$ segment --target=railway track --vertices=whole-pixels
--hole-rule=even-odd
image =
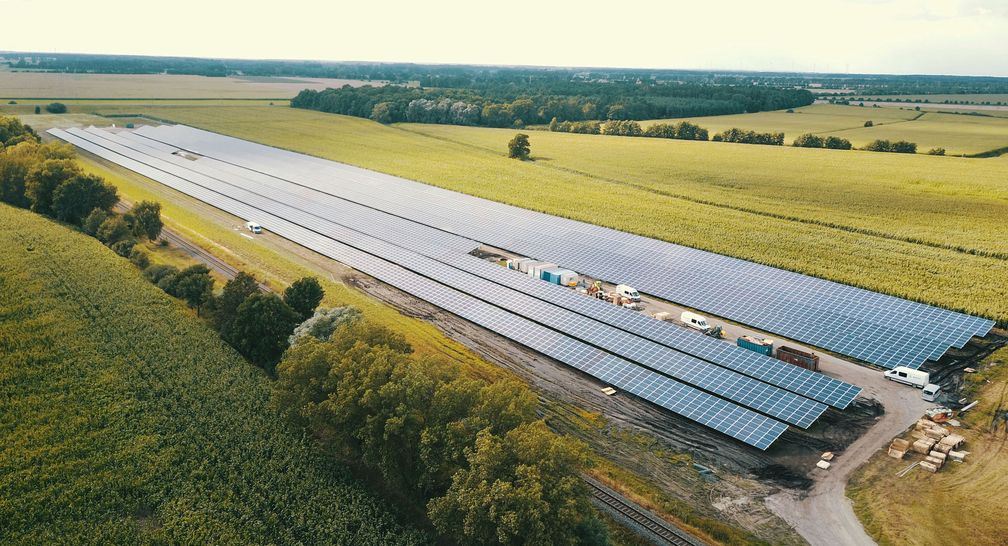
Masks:
[[[660,546],[670,545],[677,546],[705,546],[705,544],[684,531],[657,517],[647,510],[626,499],[618,493],[590,477],[583,476],[584,481],[589,485],[595,507],[606,511],[653,543]],[[234,278],[239,270],[168,228],[162,228],[160,238],[183,250],[199,261],[228,279]],[[132,205],[126,201],[120,201],[115,208],[120,212],[128,212]],[[259,287],[266,292],[272,292],[269,287],[260,282]]]
[[[647,510],[631,502],[618,493],[590,477],[583,476],[584,481],[588,484],[595,504],[600,509],[609,513],[622,523],[629,523],[632,528],[640,533],[654,543],[659,545],[688,546],[705,546],[705,543],[695,538],[686,532],[657,517]]]
[[[236,268],[200,247],[192,243],[180,235],[167,228],[163,228],[160,235],[160,238],[181,249],[205,265],[212,270],[216,271],[227,279],[233,279],[240,271]],[[117,211],[124,213],[128,212],[132,205],[126,201],[120,201],[116,206]],[[260,289],[266,292],[272,292],[269,286],[259,282]]]

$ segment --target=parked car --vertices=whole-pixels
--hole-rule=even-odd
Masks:
[[[251,232],[255,234],[260,234],[262,231],[262,227],[257,223],[252,221],[246,222],[246,228]]]

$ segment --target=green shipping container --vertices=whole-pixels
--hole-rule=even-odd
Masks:
[[[747,336],[737,338],[737,346],[762,354],[768,356],[772,356],[773,352],[773,343],[765,340],[761,340]]]

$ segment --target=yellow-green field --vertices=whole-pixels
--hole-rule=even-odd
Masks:
[[[871,120],[876,124],[883,124],[904,122],[917,116],[919,112],[894,108],[865,108],[841,105],[823,104],[817,104],[794,109],[793,113],[789,113],[784,110],[732,115],[695,117],[684,119],[708,129],[711,134],[736,127],[742,129],[766,132],[784,132],[787,142],[802,133],[813,133],[820,134],[839,130],[863,127],[864,121]],[[642,127],[663,123],[676,122],[680,120],[667,120],[658,119],[641,121]]]
[[[886,107],[874,108],[849,105],[817,104],[795,109],[793,113],[777,111],[721,116],[686,118],[714,133],[735,127],[762,132],[784,132],[786,144],[804,132],[827,136],[832,135],[848,139],[857,148],[877,139],[905,140],[917,143],[919,152],[923,153],[934,147],[944,147],[948,154],[975,154],[1008,147],[1008,118],[988,115],[984,116],[959,115],[935,112],[918,112],[908,108]],[[641,123],[645,126],[679,120],[649,120]],[[864,123],[870,119],[874,127],[865,128]]]
[[[923,95],[853,95],[856,97],[860,97],[868,99],[879,100],[891,99],[895,101],[921,102],[926,101],[931,104],[944,104],[944,101],[953,101],[975,103],[981,104],[986,103],[995,104],[999,102],[1003,104],[1008,104],[1008,94],[1002,94],[994,93],[992,94],[945,94]]]
[[[247,79],[228,77],[211,77],[188,75],[144,74],[140,75],[124,74],[77,74],[0,70],[0,97],[17,99],[22,97],[41,98],[291,98],[304,88],[322,89],[329,87],[340,87],[345,84],[358,85],[366,83],[355,80],[347,80],[316,78],[257,78]]]
[[[1008,520],[1003,512],[1008,500],[1008,431],[1003,423],[992,432],[990,426],[994,410],[1008,408],[1008,349],[1002,349],[989,358],[986,364],[991,368],[973,376],[976,382],[986,384],[975,395],[982,403],[966,415],[964,428],[954,430],[966,438],[965,450],[970,452],[964,463],[949,463],[936,475],[916,468],[901,479],[894,475],[922,456],[915,454],[899,461],[891,458],[881,449],[853,478],[847,491],[867,531],[881,546],[926,545],[940,544],[1003,545],[1008,533]]]
[[[506,143],[515,131],[447,126],[405,125],[390,127],[360,119],[278,107],[154,106],[143,110],[150,115],[365,167],[512,204],[628,231],[1008,321],[1008,285],[1002,281],[1008,269],[1008,244],[1004,237],[1004,218],[1008,217],[1007,161],[888,154],[553,133],[532,133],[533,163],[505,159]],[[110,107],[107,112],[125,111],[134,107]]]

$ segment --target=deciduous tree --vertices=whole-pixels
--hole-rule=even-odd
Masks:
[[[522,133],[517,133],[514,138],[509,141],[508,146],[508,157],[511,158],[525,160],[529,159],[530,155],[530,146],[529,135]]]
[[[284,290],[283,300],[300,315],[302,321],[310,318],[324,297],[324,292],[317,278],[313,277],[305,277],[297,280]]]

